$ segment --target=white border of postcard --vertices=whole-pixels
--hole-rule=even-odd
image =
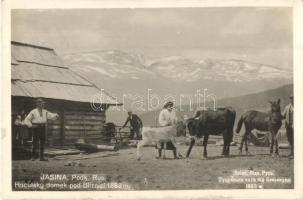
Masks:
[[[64,0],[1,0],[2,35],[1,42],[1,58],[2,64],[1,73],[2,92],[1,119],[2,125],[1,129],[2,133],[1,138],[2,151],[1,156],[1,175],[2,197],[6,199],[100,199],[201,199],[205,198],[210,199],[303,199],[303,165],[303,129],[301,125],[303,117],[303,54],[303,0],[221,0],[169,0],[165,1],[155,0],[139,0],[135,1],[125,0]],[[10,104],[11,96],[10,90],[11,86],[10,73],[10,9],[45,9],[68,8],[144,8],[171,7],[261,7],[259,6],[280,7],[293,7],[294,41],[294,61],[294,91],[296,112],[295,113],[295,150],[294,171],[295,189],[249,190],[191,190],[157,191],[96,191],[82,192],[20,192],[12,191],[11,184],[11,134],[11,121],[10,117],[11,103]]]

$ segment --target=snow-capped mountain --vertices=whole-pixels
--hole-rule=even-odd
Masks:
[[[142,55],[115,50],[104,51],[76,54],[67,55],[63,57],[65,64],[78,73],[86,77],[97,85],[114,93],[119,94],[126,91],[140,93],[148,88],[154,89],[161,94],[173,93],[176,94],[187,92],[193,92],[199,88],[207,88],[215,92],[219,98],[229,97],[267,90],[287,84],[292,82],[292,71],[288,71],[281,68],[263,64],[254,63],[242,60],[231,59],[227,60],[209,59],[194,60],[180,56],[173,56],[154,59],[146,58]]]
[[[119,78],[124,79],[126,78],[137,79],[141,78],[147,75],[151,76],[155,75],[153,73],[146,69],[144,63],[145,61],[143,56],[135,54],[129,54],[121,51],[115,50],[109,51],[104,51],[93,53],[76,54],[68,55],[63,57],[66,65],[81,73],[82,71],[84,74],[90,72],[99,74],[101,76],[105,79]]]
[[[292,73],[289,71],[283,70],[276,67],[239,60],[232,59],[230,60],[212,60],[208,59],[206,60],[192,61],[192,60],[180,57],[168,57],[154,62],[149,66],[154,70],[160,74],[168,78],[172,78],[191,82],[196,81],[203,80],[224,80],[234,82],[245,82],[257,80],[262,80],[267,79],[269,80],[277,78],[288,79],[292,77]]]
[[[174,56],[147,60],[141,55],[128,53],[116,50],[109,51],[103,51],[99,52],[68,55],[64,57],[67,66],[71,67],[78,71],[89,72],[95,72],[100,74],[106,79],[141,79],[162,77],[173,80],[192,82],[202,80],[215,80],[235,82],[245,82],[257,80],[288,79],[292,79],[292,72],[281,69],[273,66],[232,59],[228,60],[213,60],[209,59],[203,60],[193,60],[179,56]]]

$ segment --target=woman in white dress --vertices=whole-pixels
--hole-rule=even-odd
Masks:
[[[173,102],[169,101],[164,106],[159,115],[158,122],[160,126],[169,126],[173,125],[177,123],[177,117],[175,112],[173,108],[174,105]],[[167,149],[172,149],[174,154],[174,158],[177,158],[176,148],[175,147],[171,142],[168,142],[166,143]],[[159,156],[156,158],[161,158],[162,152],[163,147],[164,149],[164,143],[165,142],[161,143],[161,147],[157,147]]]

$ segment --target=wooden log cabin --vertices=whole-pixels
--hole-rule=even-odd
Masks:
[[[104,125],[106,121],[106,109],[110,106],[114,106],[121,105],[116,99],[103,91],[101,95],[101,89],[96,86],[64,65],[60,58],[53,49],[34,45],[17,42],[12,41],[11,44],[11,80],[12,120],[14,121],[17,114],[23,110],[28,114],[35,106],[35,99],[39,97],[44,99],[46,102],[45,108],[51,112],[56,112],[61,116],[55,121],[48,121],[47,126],[47,144],[51,146],[73,145],[80,138],[92,143],[101,143],[104,132]],[[93,109],[91,105],[92,98],[99,95],[102,99],[97,102],[102,109]]]

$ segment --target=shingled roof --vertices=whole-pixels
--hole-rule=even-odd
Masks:
[[[12,96],[19,96],[36,98],[38,97],[56,99],[80,102],[91,102],[93,97],[97,95],[102,98],[100,103],[112,105],[121,105],[118,101],[103,90],[100,96],[101,90],[93,84],[67,67],[64,66],[63,62],[53,49],[39,46],[11,41],[11,52],[12,56],[11,63],[11,72]]]

